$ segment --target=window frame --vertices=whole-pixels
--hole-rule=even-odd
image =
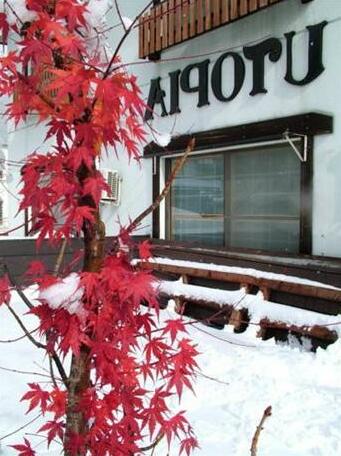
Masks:
[[[307,148],[307,162],[300,161],[300,187],[299,248],[297,254],[312,254],[312,205],[313,201],[312,188],[313,162],[313,137],[308,135]],[[275,144],[286,144],[285,140],[272,141],[260,141],[248,144],[235,145],[232,147],[206,149],[192,155],[196,155],[209,156],[223,153],[223,155],[230,154],[238,150],[248,150],[252,154],[252,150],[256,150],[260,147],[268,147]],[[171,191],[166,199],[164,215],[165,219],[165,239],[172,241],[171,235],[171,218],[170,214],[171,200]],[[230,250],[247,251],[254,250],[249,248],[238,248],[230,246],[227,242],[226,217],[224,217],[224,246],[214,246],[213,248],[221,248]],[[170,173],[171,163],[179,154],[166,155],[164,159],[166,182]],[[283,255],[284,251],[260,250],[256,249],[257,251]],[[303,150],[303,139],[297,139],[296,143],[301,150]],[[226,188],[224,194],[224,198],[225,212],[227,203],[226,192]],[[211,248],[213,246],[206,244],[203,240],[200,245]],[[225,173],[229,160],[224,159],[224,163]],[[190,244],[187,240],[182,242]],[[295,154],[294,149],[291,153]],[[159,226],[157,230],[159,234]]]

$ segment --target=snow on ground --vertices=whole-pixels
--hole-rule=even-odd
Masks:
[[[265,408],[271,404],[274,413],[266,422],[259,441],[258,456],[341,456],[341,341],[337,342],[325,351],[320,349],[315,354],[286,346],[275,345],[273,341],[262,342],[255,337],[255,328],[250,328],[246,334],[234,335],[229,328],[220,331],[197,324],[189,327],[190,335],[198,344],[201,355],[199,360],[203,374],[227,383],[220,383],[199,375],[195,387],[196,395],[185,393],[180,409],[186,409],[200,441],[201,449],[195,452],[193,456],[249,456],[252,437]],[[45,380],[27,375],[16,374],[0,370],[0,438],[36,416],[34,412],[25,416],[26,405],[18,402],[25,391],[27,382]],[[13,344],[0,344],[0,366],[23,370],[41,371],[38,365],[45,365],[42,353],[33,348],[26,339]],[[0,309],[1,327],[0,340],[21,336],[19,330],[3,305]],[[40,424],[36,422],[16,435],[2,441],[2,456],[17,454],[5,445],[19,442],[26,431],[35,433]],[[34,443],[39,445],[36,449],[39,456],[57,456],[61,449],[47,451],[39,438],[29,436]],[[160,444],[155,452],[155,456],[167,456],[167,450]],[[16,308],[24,313],[25,309],[15,296],[12,301]],[[169,310],[162,312],[162,318],[169,318]],[[30,328],[36,327],[33,318],[30,322]],[[173,449],[168,456],[174,456],[178,453]],[[173,405],[178,409],[178,402]]]

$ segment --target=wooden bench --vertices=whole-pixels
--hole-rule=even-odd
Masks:
[[[193,293],[196,287],[190,283],[198,279],[204,279],[208,286],[207,291],[215,287],[215,282],[234,284],[235,290],[244,289],[246,294],[256,294],[261,291],[265,301],[271,301],[272,292],[279,291],[295,295],[341,303],[341,289],[315,282],[287,276],[284,281],[282,275],[263,273],[259,271],[253,271],[256,275],[252,275],[247,268],[243,274],[242,268],[223,268],[218,266],[215,270],[215,265],[192,264],[185,266],[183,261],[172,261],[164,262],[156,257],[152,262],[141,262],[139,267],[155,272],[161,279],[165,278],[182,279],[183,284],[182,289],[185,293],[161,293],[165,300],[171,298],[175,300],[178,311],[195,318],[219,325],[230,324],[234,326],[235,332],[243,332],[250,323],[247,309],[240,306],[235,307],[235,303],[231,301],[230,295],[231,291],[223,290],[217,290],[226,294],[226,302],[216,302],[207,294],[204,299],[198,297],[198,293]],[[278,335],[284,332],[312,338],[322,341],[327,345],[334,342],[338,337],[332,326],[328,327],[320,324],[309,325],[308,323],[303,325],[289,324],[279,321],[272,320],[270,314],[267,318],[263,318],[258,322],[259,328],[258,335],[265,339]],[[230,272],[229,269],[234,269],[239,272]],[[186,289],[186,285],[190,285],[191,288]],[[303,312],[301,308],[295,310]]]

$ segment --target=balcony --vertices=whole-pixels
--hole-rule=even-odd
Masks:
[[[156,0],[153,7],[139,19],[139,58],[159,59],[159,52],[224,25],[241,19],[249,15],[270,7],[286,0],[166,0],[161,2]],[[302,3],[307,3],[313,0],[301,0]]]

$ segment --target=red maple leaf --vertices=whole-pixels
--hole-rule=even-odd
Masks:
[[[187,332],[184,322],[182,319],[171,319],[165,321],[166,325],[164,329],[163,330],[163,334],[169,333],[171,338],[171,342],[173,343],[176,338],[178,334],[178,332]]]
[[[139,256],[142,260],[146,260],[152,257],[150,241],[146,240],[144,241],[138,245],[139,252]]]
[[[41,389],[41,387],[37,384],[31,383],[27,385],[31,388],[27,393],[23,394],[25,395],[21,398],[21,401],[26,401],[24,400],[30,401],[29,407],[26,413],[28,413],[31,411],[35,408],[39,406],[43,414],[46,412],[47,408],[48,402],[50,395],[49,393]]]
[[[18,456],[36,456],[36,453],[32,448],[29,441],[25,438],[24,439],[25,444],[10,445],[10,447],[14,448],[15,450],[19,452]]]
[[[36,260],[35,260],[31,262],[30,263],[27,270],[26,269],[25,275],[28,276],[38,277],[42,276],[46,273],[46,269],[45,265],[42,261]]]
[[[47,430],[47,436],[48,448],[50,445],[51,441],[57,437],[62,441],[63,440],[64,430],[64,423],[60,421],[49,421],[41,427],[38,431],[39,432],[46,432]]]
[[[0,15],[0,29],[2,37],[3,43],[7,43],[8,34],[9,30],[9,25],[7,21],[7,18],[5,13],[1,12]]]
[[[86,11],[86,7],[71,0],[59,0],[56,4],[56,17],[59,18],[66,19],[68,27],[70,31],[74,30],[78,25],[86,25],[84,14]]]
[[[189,436],[181,441],[180,446],[180,454],[184,453],[185,452],[187,456],[189,456],[192,451],[196,448],[200,448],[197,439],[193,436]]]
[[[86,206],[77,206],[69,217],[68,222],[73,224],[78,232],[80,231],[82,227],[84,222],[87,221],[91,223],[94,223],[95,219],[94,214],[94,210],[92,207]]]
[[[0,278],[0,305],[4,304],[9,304],[10,299],[11,295],[10,290],[10,283],[7,274],[6,275]]]

